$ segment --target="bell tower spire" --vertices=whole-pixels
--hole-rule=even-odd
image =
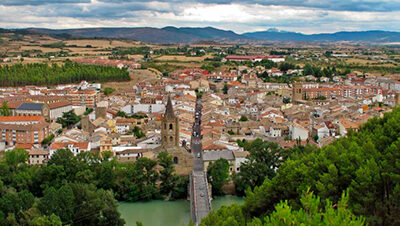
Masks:
[[[162,146],[167,147],[175,147],[179,146],[179,121],[174,112],[172,102],[170,96],[168,96],[168,99],[164,116],[162,121],[161,136],[162,142]]]

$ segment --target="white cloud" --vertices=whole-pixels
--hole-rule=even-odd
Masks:
[[[106,2],[98,0],[92,0],[88,3],[69,4],[64,7],[57,5],[46,5],[28,6],[24,5],[12,6],[0,6],[0,27],[12,28],[33,27],[62,28],[95,27],[124,27],[149,26],[153,27],[176,26],[212,26],[223,29],[235,31],[239,33],[250,31],[264,30],[270,27],[275,27],[286,30],[308,33],[329,32],[344,30],[368,30],[375,29],[400,31],[400,11],[385,12],[351,11],[328,10],[324,9],[299,6],[252,4],[248,3],[209,4],[194,2],[169,2],[165,1],[133,2]]]

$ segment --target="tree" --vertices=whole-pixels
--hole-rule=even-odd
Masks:
[[[58,118],[56,122],[62,125],[63,128],[70,128],[81,120],[79,116],[78,117],[72,109],[71,111],[65,112],[64,112],[62,117]]]
[[[146,200],[150,200],[158,196],[158,191],[156,188],[156,182],[158,178],[158,174],[155,168],[157,162],[153,160],[146,158],[140,158],[133,164],[128,165],[126,176],[132,180],[127,183],[128,190],[126,195],[126,199],[130,201]]]
[[[248,121],[248,120],[247,116],[243,115],[242,115],[240,119],[238,120],[242,122]]]
[[[212,186],[212,194],[216,196],[220,195],[224,194],[223,193],[222,189],[223,185],[227,183],[229,178],[229,162],[225,159],[221,158],[214,162],[211,162],[208,167],[207,172],[208,179],[210,183]]]
[[[291,98],[289,98],[283,97],[283,103],[286,104],[291,103]]]
[[[319,197],[315,197],[313,193],[309,192],[302,195],[301,200],[301,210],[294,210],[286,201],[276,205],[275,210],[271,215],[265,218],[265,222],[263,225],[285,225],[288,221],[292,225],[357,225],[361,226],[365,224],[365,218],[355,216],[351,211],[347,209],[349,197],[344,193],[338,203],[334,205],[329,199],[325,200],[325,208],[320,208],[323,204]],[[260,219],[254,221],[249,225],[262,225]]]
[[[200,226],[212,226],[217,225],[226,226],[235,225],[242,226],[246,225],[246,219],[243,212],[241,208],[238,204],[234,204],[229,206],[224,206],[220,208],[216,211],[211,211],[207,217],[203,218],[200,224]]]
[[[120,218],[120,214],[117,209],[118,204],[114,198],[112,192],[100,189],[96,189],[95,185],[83,184],[70,184],[75,198],[74,201],[74,216],[72,222],[64,222],[67,224],[74,224],[75,222],[80,225],[124,225],[125,221]]]
[[[162,168],[159,173],[160,173],[160,182],[161,180],[160,189],[160,193],[164,195],[168,195],[172,190],[175,185],[176,181],[176,179],[173,174],[175,170],[173,160],[173,156],[168,154],[167,152],[161,152],[158,156],[158,163]]]
[[[114,92],[115,90],[113,88],[107,87],[103,90],[103,94],[107,96],[108,96]]]
[[[1,110],[0,111],[0,115],[3,116],[10,116],[11,114],[11,112],[8,106],[7,102],[4,101],[2,104]]]
[[[285,62],[284,62],[280,64],[279,67],[279,68],[281,71],[286,73],[287,71],[291,69],[295,69],[296,67],[297,66],[291,63]]]
[[[68,184],[63,186],[57,190],[53,187],[48,188],[44,193],[44,196],[40,200],[38,207],[42,214],[50,216],[50,215],[54,214],[57,216],[59,216],[62,222],[72,222],[74,215],[74,206],[75,198],[71,186]]]
[[[37,217],[32,220],[32,226],[62,226],[62,222],[59,217],[53,214],[49,216],[45,216],[47,215]]]
[[[223,94],[228,94],[228,89],[229,91],[228,85],[225,83],[222,90],[223,90]]]
[[[9,151],[5,152],[4,156],[4,160],[5,162],[12,172],[15,172],[19,166],[23,165],[27,165],[26,164],[29,158],[29,154],[26,150],[22,149],[16,149]]]
[[[271,208],[282,200],[286,200],[293,205],[299,205],[302,192],[308,188],[322,199],[328,199],[335,203],[340,200],[342,192],[348,189],[349,193],[349,208],[357,215],[365,216],[367,224],[380,225],[386,225],[394,222],[399,223],[398,216],[400,209],[399,201],[394,197],[399,197],[400,185],[396,178],[400,178],[400,170],[396,160],[400,157],[398,150],[400,146],[398,138],[400,134],[400,108],[395,108],[391,113],[385,114],[385,118],[372,118],[360,128],[358,132],[350,131],[347,136],[339,139],[333,143],[322,148],[307,146],[302,149],[298,149],[279,167],[278,174],[271,179],[265,180],[263,184],[248,193],[243,207],[246,214],[256,217],[271,213]]]
[[[328,99],[324,96],[319,96],[314,99],[316,100],[324,100]]]
[[[176,199],[183,198],[187,196],[187,185],[188,181],[187,178],[180,177],[175,174],[175,170],[173,160],[173,156],[165,152],[161,152],[158,156],[158,165],[162,167],[162,170],[159,171],[159,178],[161,182],[160,187],[160,194],[167,196],[168,199]]]
[[[147,136],[145,134],[140,127],[137,126],[136,125],[132,131],[133,134],[139,139]]]
[[[47,145],[48,144],[54,139],[55,135],[53,134],[51,134],[51,135],[42,140],[41,144],[43,145]]]
[[[251,188],[262,185],[264,180],[273,178],[276,174],[276,169],[281,165],[282,152],[285,152],[275,143],[265,142],[260,139],[256,139],[256,140],[249,144],[244,146],[246,151],[249,151],[249,155],[246,162],[241,164],[240,168],[240,172],[234,175],[233,179],[238,193],[243,195],[246,189],[250,187]]]
[[[66,60],[64,64],[60,66],[56,64],[49,65],[46,63],[24,64],[4,65],[0,67],[0,86],[14,86],[37,85],[53,85],[69,83],[78,83],[84,80],[91,82],[98,82],[117,81],[121,82],[130,80],[129,72],[125,68],[121,69],[114,67],[91,65],[85,65],[76,63]]]
[[[88,108],[84,113],[84,115],[88,115],[95,110],[92,108]]]
[[[365,218],[354,215],[348,208],[349,197],[347,193],[343,193],[342,197],[337,204],[333,204],[329,199],[322,201],[311,192],[305,192],[301,198],[301,204],[298,208],[289,205],[287,200],[281,202],[274,207],[275,211],[265,217],[264,219],[260,218],[246,219],[243,209],[237,204],[222,207],[216,211],[212,211],[207,217],[203,218],[200,224],[201,226],[224,225],[233,225],[266,226],[273,225],[273,226],[288,225],[365,225]]]

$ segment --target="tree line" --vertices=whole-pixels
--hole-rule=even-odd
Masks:
[[[72,62],[68,60],[64,64],[60,66],[56,64],[49,65],[45,63],[23,64],[6,65],[0,66],[0,86],[14,86],[37,85],[54,85],[70,83],[77,83],[83,80],[91,82],[125,81],[129,81],[130,77],[128,71],[125,69],[121,69],[113,67],[92,65],[85,65]]]
[[[27,164],[29,158],[28,153],[22,149],[18,149],[6,152],[0,162],[0,225],[121,225],[125,223],[117,209],[118,205],[117,200],[124,201],[133,201],[157,199],[175,199],[186,198],[188,179],[175,174],[172,156],[165,152],[159,154],[157,160],[142,158],[132,163],[118,163],[116,159],[111,157],[111,152],[103,152],[101,156],[94,153],[87,152],[74,156],[70,150],[62,149],[57,151],[45,166],[31,166]]]
[[[224,208],[213,213],[205,219],[203,225],[214,225],[214,222],[236,222],[236,225],[266,225],[277,217],[282,220],[296,219],[293,224],[307,223],[296,218],[305,214],[315,214],[322,211],[327,213],[338,214],[341,204],[346,214],[341,216],[357,225],[367,224],[374,225],[396,225],[400,224],[398,216],[400,212],[400,140],[400,108],[396,108],[390,113],[386,113],[384,118],[373,118],[360,128],[358,132],[350,131],[347,136],[339,139],[327,146],[320,148],[312,146],[298,147],[284,151],[260,140],[250,143],[240,141],[240,145],[250,152],[249,162],[241,166],[235,182],[238,190],[246,193],[244,205],[240,206],[232,206]],[[304,197],[312,193],[315,197],[311,207],[304,204]],[[320,216],[316,218],[321,220],[325,218]],[[270,150],[270,154],[266,154],[266,150]],[[342,221],[338,221],[337,225]]]

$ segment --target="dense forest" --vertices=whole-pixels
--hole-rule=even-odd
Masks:
[[[71,151],[63,149],[57,151],[45,166],[40,167],[27,165],[28,153],[20,148],[5,153],[0,162],[0,225],[116,225],[123,225],[124,221],[117,210],[118,204],[116,199],[130,201],[157,199],[179,199],[186,196],[188,179],[175,175],[172,156],[164,152],[159,154],[157,160],[142,158],[133,163],[119,163],[114,159],[110,158],[111,152],[103,152],[102,157],[93,153],[81,153],[75,157]]]
[[[236,179],[239,186],[250,183],[240,183],[240,180],[250,180],[252,186],[240,188],[239,190],[247,189],[244,204],[240,206],[232,206],[223,208],[211,214],[203,220],[203,225],[257,225],[269,225],[273,221],[272,225],[288,225],[282,222],[293,222],[289,225],[295,225],[302,223],[310,226],[309,220],[319,214],[317,218],[322,222],[310,225],[339,225],[348,222],[341,218],[334,224],[323,223],[324,214],[336,214],[351,220],[357,226],[364,218],[366,223],[372,225],[400,225],[400,201],[400,108],[396,108],[390,113],[385,114],[385,118],[374,118],[368,121],[358,132],[350,131],[348,135],[323,148],[310,146],[294,148],[278,159],[287,159],[283,163],[277,166],[277,173],[271,172],[265,175],[265,180],[260,184],[259,177],[251,177],[249,172]],[[255,150],[271,150],[281,152],[278,147],[263,144],[256,140],[257,144],[241,143],[252,155],[254,151],[253,146],[259,147]],[[256,174],[260,171],[256,160],[251,160],[253,167],[246,165],[242,166],[244,170]],[[257,162],[267,162],[271,165],[277,162],[266,155],[265,160]],[[345,211],[347,215],[340,215],[340,211]],[[333,219],[333,215],[328,215]]]
[[[70,83],[78,83],[84,80],[90,82],[125,81],[129,81],[130,77],[128,71],[125,69],[121,69],[113,67],[90,65],[85,65],[71,62],[67,60],[62,66],[55,64],[49,65],[44,63],[40,64],[39,63],[31,64],[24,64],[6,65],[0,66],[0,86],[14,86],[37,85],[54,85]]]

